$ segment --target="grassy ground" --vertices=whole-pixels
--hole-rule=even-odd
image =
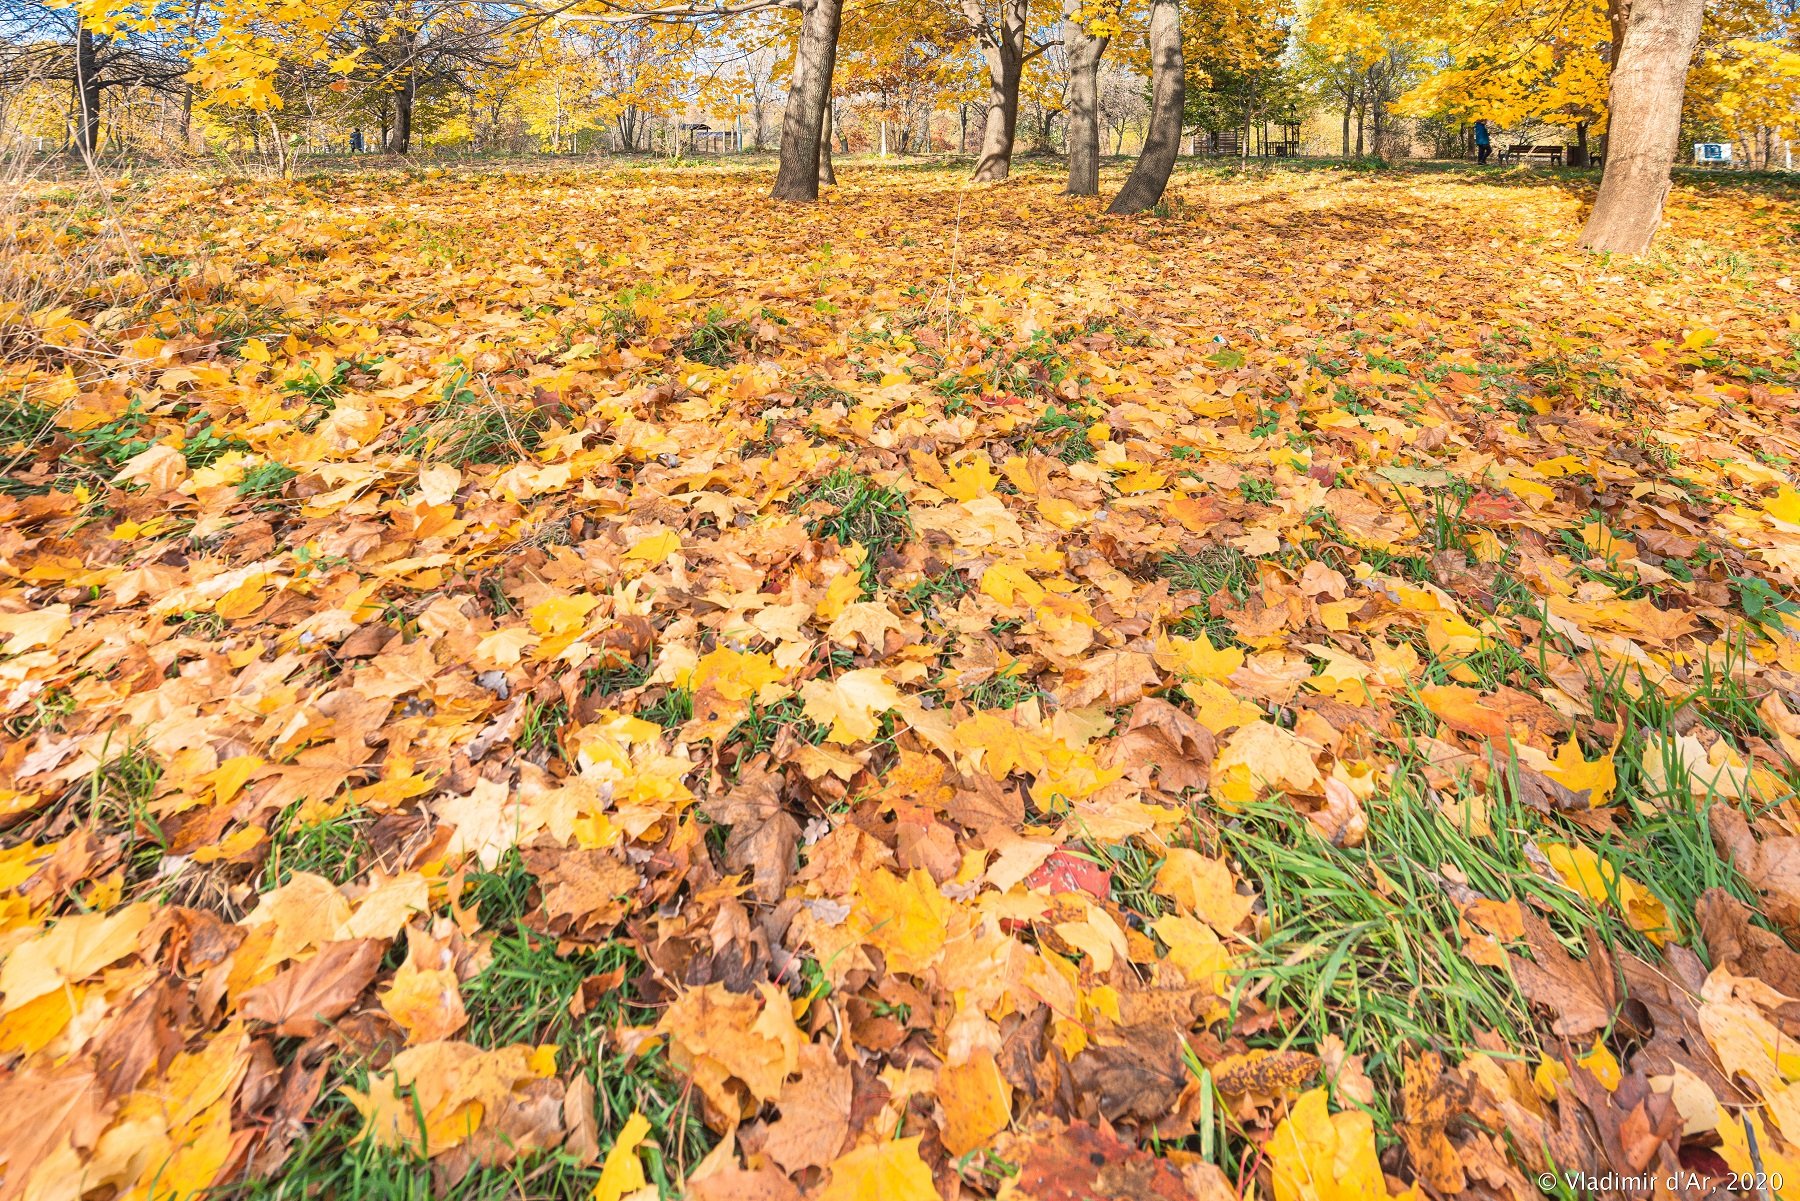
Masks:
[[[1112,1157],[1186,1166],[1240,1195],[1333,1196],[1292,1182],[1334,1161],[1451,1195],[1449,1168],[1520,1196],[1544,1162],[1615,1165],[1629,1106],[1671,1092],[1673,1062],[1725,1107],[1712,1121],[1687,1085],[1653,1153],[1738,1168],[1738,1110],[1786,1083],[1691,1032],[1779,1010],[1766,994],[1701,992],[1682,965],[1757,975],[1700,915],[1730,897],[1779,943],[1795,914],[1777,864],[1795,830],[1797,722],[1794,259],[1800,216],[1785,178],[1680,174],[1656,250],[1633,262],[1573,250],[1595,172],[1434,164],[1183,163],[1158,213],[1129,221],[1060,195],[1056,165],[1027,160],[1004,186],[966,189],[954,164],[849,162],[816,210],[772,206],[765,163],[326,168],[283,183],[175,173],[40,188],[7,217],[15,303],[0,314],[0,659],[9,750],[0,756],[0,1063],[19,1096],[88,1065],[87,1107],[0,1181],[85,1167],[101,1189],[179,1179],[236,1197],[588,1197],[634,1112],[651,1132],[615,1155],[668,1196],[703,1158],[735,1188],[856,1188],[871,1154],[973,1194],[1051,1195],[1059,1145],[1105,1120],[1123,1141]],[[363,937],[381,953],[288,1026],[254,992]],[[101,962],[69,948],[41,993],[32,958],[82,917],[179,912]],[[125,1071],[110,1056],[166,963],[156,1049]],[[397,993],[426,971],[466,1020],[433,1038]],[[465,1045],[490,1056],[554,1045],[549,1075],[449,1066]],[[167,1100],[190,1059],[211,1048],[204,1073],[220,1131]],[[1614,977],[1603,1020],[1583,1024],[1540,977],[1583,999],[1579,963]],[[1650,1021],[1631,981],[1642,964],[1687,987]],[[395,879],[426,899],[384,924],[352,918]],[[1299,1124],[1311,1088],[1335,1111],[1330,1136]],[[1264,1089],[1237,1086],[1246,1057],[1289,1074]],[[1224,892],[1195,891],[1196,860],[1223,866]],[[1758,1155],[1800,1143],[1766,1124]]]

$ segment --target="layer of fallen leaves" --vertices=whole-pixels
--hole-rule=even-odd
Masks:
[[[150,180],[113,196],[136,247],[84,302],[0,310],[5,431],[0,500],[0,1198],[164,1195],[276,1175],[332,1113],[358,1147],[429,1157],[445,1187],[477,1167],[563,1156],[605,1201],[683,1177],[695,1198],[922,1198],[1534,1196],[1545,1169],[1783,1171],[1800,1182],[1799,818],[1800,640],[1788,623],[1800,552],[1790,203],[1678,190],[1660,260],[1622,265],[1573,252],[1578,200],[1558,191],[1409,175],[1182,176],[1168,219],[1110,220],[1038,177],[967,192],[948,173],[853,171],[815,212],[771,208],[760,177],[669,172],[331,177],[289,184]],[[1459,917],[1454,943],[1514,1003],[1520,1030],[1404,1047],[1357,1045],[1357,998],[1268,1000],[1273,977],[1331,955],[1330,945],[1282,949],[1270,865],[1226,836],[1275,806],[1326,854],[1355,854],[1395,796],[1520,875],[1417,862]],[[470,898],[508,875],[524,882],[522,927],[566,957],[618,951],[568,1002],[587,1049],[478,1034],[469,1006],[495,970],[491,911]],[[698,1145],[596,1100],[613,1072],[664,1072],[711,1134]],[[48,194],[12,230],[28,269],[112,234]],[[1708,859],[1683,895],[1635,837],[1645,818],[1690,823]],[[1400,867],[1364,857],[1372,897]]]

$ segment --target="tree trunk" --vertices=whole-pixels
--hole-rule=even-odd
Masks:
[[[94,35],[83,21],[78,26],[76,49],[76,97],[79,110],[74,139],[75,149],[85,157],[90,157],[97,153],[100,139],[102,91],[98,56],[107,39]]]
[[[1342,157],[1349,159],[1351,150],[1350,141],[1350,130],[1353,105],[1353,95],[1347,95],[1342,113]]]
[[[412,129],[412,122],[417,83],[415,70],[410,64],[405,70],[403,81],[395,93],[395,117],[388,136],[386,148],[387,153],[401,155],[408,154]]]
[[[1586,167],[1590,165],[1588,145],[1588,130],[1586,122],[1576,122],[1576,144],[1571,154],[1569,165],[1573,167]]]
[[[1630,0],[1622,48],[1612,73],[1609,92],[1610,114],[1606,157],[1598,195],[1579,243],[1591,249],[1635,255],[1645,253],[1661,221],[1663,206],[1671,184],[1670,169],[1679,132],[1686,77],[1701,28],[1704,0]]]
[[[1073,19],[1080,8],[1079,0],[1065,0],[1064,40],[1069,66],[1068,176],[1064,194],[1079,196],[1098,195],[1100,144],[1098,89],[1098,69],[1109,39],[1090,34],[1084,23]]]
[[[972,179],[984,182],[1003,180],[1008,177],[1016,130],[1020,80],[1022,72],[1028,0],[1001,0],[1001,27],[997,31],[981,11],[980,0],[963,0],[964,13],[977,28],[977,41],[987,68],[989,84],[989,100],[984,122],[981,152]]]
[[[1107,211],[1119,214],[1140,212],[1155,206],[1162,198],[1179,151],[1185,95],[1179,0],[1151,0],[1148,37],[1152,76],[1152,104],[1144,145],[1129,177]]]
[[[778,176],[771,194],[776,199],[801,202],[817,201],[820,172],[821,142],[830,96],[843,0],[804,0],[800,35],[783,120]]]
[[[832,142],[834,119],[832,104],[828,96],[824,111],[820,142],[818,181],[820,186],[837,184],[832,157]]]

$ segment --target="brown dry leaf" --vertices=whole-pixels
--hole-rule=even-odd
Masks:
[[[1611,958],[1603,946],[1591,944],[1586,958],[1578,960],[1565,950],[1544,920],[1531,913],[1524,914],[1525,936],[1532,958],[1513,953],[1508,956],[1514,976],[1526,997],[1551,1015],[1551,1029],[1564,1037],[1577,1039],[1610,1025],[1619,1003]]]
[[[1011,1157],[1020,1165],[1012,1195],[1020,1201],[1085,1201],[1089,1198],[1132,1198],[1136,1201],[1195,1201],[1181,1172],[1170,1163],[1123,1142],[1109,1129],[1078,1122],[1065,1126],[1051,1126],[1034,1133],[1029,1142],[1013,1147]]]
[[[239,1013],[246,1018],[271,1023],[276,1034],[289,1037],[309,1037],[319,1034],[328,1022],[340,1016],[356,1003],[373,980],[385,948],[378,940],[363,939],[329,943],[310,958],[279,973],[272,981],[247,991],[240,1000]]]
[[[755,768],[740,775],[738,783],[722,796],[712,797],[700,807],[712,822],[728,827],[724,858],[729,869],[752,872],[756,897],[768,906],[778,902],[786,889],[801,831],[800,824],[783,804],[781,776]]]
[[[798,1075],[785,1085],[776,1103],[782,1115],[768,1126],[762,1150],[789,1175],[811,1168],[822,1167],[837,1157],[848,1136],[853,1087],[850,1067],[838,1063],[828,1047],[810,1043],[800,1049]]]

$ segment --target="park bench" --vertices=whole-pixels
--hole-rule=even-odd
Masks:
[[[1525,159],[1542,157],[1553,165],[1562,166],[1564,162],[1565,147],[1561,145],[1538,145],[1520,144],[1506,147],[1501,152],[1499,160],[1503,163]]]

